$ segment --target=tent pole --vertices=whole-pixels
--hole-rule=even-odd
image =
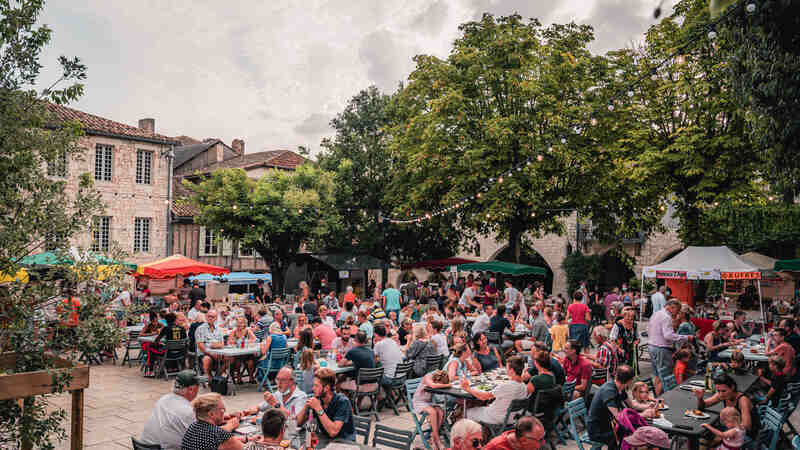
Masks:
[[[642,272],[642,278],[641,285],[640,289],[641,293],[640,295],[641,299],[644,299],[645,276],[644,269]],[[641,304],[639,308],[640,310],[640,322],[644,321],[643,320],[643,314],[644,308]],[[644,305],[645,307],[646,305],[646,301]]]
[[[757,283],[759,299],[760,310],[762,322],[762,335],[766,335],[767,326],[763,308],[763,302],[761,288],[760,279],[757,279]]]

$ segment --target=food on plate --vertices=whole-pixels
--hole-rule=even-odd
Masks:
[[[685,415],[691,415],[700,416],[704,416],[705,414],[701,411],[697,409],[693,409],[691,410],[687,410],[685,411]]]

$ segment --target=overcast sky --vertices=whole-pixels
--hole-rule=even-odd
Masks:
[[[188,135],[196,138],[219,137],[229,144],[233,138],[244,138],[247,153],[278,148],[296,149],[299,144],[318,149],[321,138],[330,135],[329,121],[358,90],[373,84],[390,93],[413,69],[412,57],[417,54],[447,55],[460,23],[479,18],[484,11],[502,15],[518,12],[524,17],[537,17],[544,23],[575,21],[594,25],[597,39],[591,50],[601,53],[640,40],[644,31],[653,23],[652,12],[657,0],[242,0],[227,2],[190,0],[50,0],[40,21],[54,29],[54,38],[42,61],[46,66],[41,85],[55,78],[54,64],[58,55],[78,56],[88,65],[85,96],[71,107],[133,125],[142,117],[156,118],[156,132],[169,135]]]

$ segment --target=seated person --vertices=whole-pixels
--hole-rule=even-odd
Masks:
[[[331,345],[332,349],[342,355],[344,355],[356,346],[355,339],[351,338],[351,328],[347,324],[343,324],[339,330],[339,336],[334,339]]]
[[[315,317],[312,321],[312,330],[314,338],[320,341],[319,342],[322,350],[331,350],[333,341],[336,337],[336,333],[332,327],[327,324],[323,323],[320,317]]]
[[[293,332],[295,339],[300,339],[300,335],[303,330],[307,329],[311,330],[312,328],[308,321],[308,317],[304,314],[299,314],[296,318],[297,322]]]
[[[336,376],[333,370],[326,367],[316,370],[313,387],[313,397],[308,399],[305,406],[298,414],[297,421],[298,426],[304,425],[309,419],[316,421],[317,433],[320,438],[328,440],[339,439],[355,441],[355,430],[352,410],[350,401],[343,394],[335,393]]]
[[[582,348],[577,340],[570,340],[564,345],[565,357],[561,362],[566,374],[566,382],[576,381],[576,385],[574,393],[574,398],[579,398],[585,396],[591,384],[590,381],[592,377],[592,366],[590,362],[580,354]]]
[[[503,450],[515,449],[534,450],[539,450],[542,446],[545,440],[545,430],[543,425],[536,417],[530,416],[524,416],[517,421],[512,430],[506,431],[502,434],[494,438],[485,446],[471,444],[473,447],[463,447],[464,449]]]
[[[356,390],[356,382],[360,369],[371,369],[376,367],[376,361],[374,351],[369,347],[367,337],[363,331],[359,331],[356,335],[356,346],[347,353],[339,363],[339,366],[354,366],[353,379],[345,381],[341,386],[341,389],[348,390]],[[369,390],[375,389],[376,385],[369,385],[359,386],[360,389]]]
[[[497,308],[496,314],[490,319],[489,331],[498,333],[502,342],[501,347],[504,350],[513,347],[514,343],[510,340],[505,338],[506,331],[513,332],[513,328],[509,320],[505,317],[506,309],[505,305],[500,304]]]
[[[246,317],[239,315],[236,319],[236,326],[227,337],[227,345],[231,346],[235,346],[240,348],[247,345],[256,343],[256,337],[251,329],[247,327]],[[243,366],[249,371],[251,383],[255,383],[255,356],[251,354],[235,357],[233,360],[232,370],[234,378],[238,384],[243,384],[242,378]]]
[[[277,386],[274,394],[266,390],[263,396],[264,400],[261,404],[244,411],[244,415],[252,415],[262,411],[266,411],[271,408],[280,411],[288,419],[295,419],[297,414],[304,408],[307,402],[308,395],[296,386],[293,370],[287,366],[279,371],[275,379]]]
[[[521,357],[515,356],[508,359],[506,366],[506,372],[510,379],[499,384],[490,392],[485,392],[481,390],[471,388],[468,380],[462,380],[461,388],[466,392],[483,401],[495,400],[487,406],[469,408],[466,412],[466,417],[476,421],[491,424],[501,424],[513,400],[524,399],[528,397],[528,388],[521,378],[525,367],[524,362]]]
[[[281,443],[284,439],[284,435],[287,421],[287,416],[281,410],[271,409],[264,413],[261,424],[262,435],[257,437],[252,441],[247,444],[244,448],[247,450],[269,450],[282,448]]]
[[[686,349],[681,349],[673,354],[674,367],[673,372],[677,384],[679,385],[685,382],[691,375],[688,366],[691,353]]]
[[[769,387],[763,403],[767,403],[774,408],[777,407],[780,399],[784,393],[788,379],[787,374],[783,371],[785,367],[785,363],[781,356],[774,355],[769,358],[768,366],[769,368],[769,373],[763,373],[760,377],[760,381]]]
[[[648,385],[644,382],[638,381],[633,384],[631,391],[631,402],[632,408],[641,413],[645,417],[654,417],[658,400],[651,396]]]
[[[219,327],[215,326],[217,318],[217,312],[214,310],[209,310],[206,314],[206,322],[199,326],[195,333],[195,337],[198,357],[202,358],[202,365],[204,373],[211,376],[211,371],[220,366],[220,362],[224,361],[224,355],[207,353],[209,349],[218,349],[224,347],[224,337],[223,332]]]
[[[634,381],[634,371],[630,366],[622,365],[617,370],[614,379],[603,384],[597,391],[593,398],[588,412],[587,429],[589,438],[594,441],[606,443],[610,449],[617,448],[617,443],[612,426],[612,419],[618,417],[623,408],[633,406],[631,400],[627,394],[627,390]]]
[[[474,334],[472,339],[473,343],[473,354],[475,358],[474,365],[480,367],[482,372],[486,372],[497,369],[502,360],[496,347],[490,347],[487,338],[484,334],[479,332]]]
[[[537,358],[539,354],[544,354],[544,357],[550,360],[550,370],[555,378],[555,383],[558,385],[562,385],[566,382],[566,377],[564,369],[557,359],[553,357],[551,353],[547,348],[546,344],[540,342],[536,342],[531,350],[530,356],[527,357],[527,363],[529,375],[534,376],[538,374],[537,368],[534,362]]]
[[[199,382],[196,372],[189,370],[184,370],[177,374],[172,392],[163,396],[156,402],[151,415],[145,425],[139,440],[143,443],[149,445],[160,445],[163,450],[176,450],[180,449],[182,439],[187,430],[195,420],[195,414],[191,404],[198,394]]]
[[[195,414],[196,420],[187,430],[182,440],[181,450],[240,450],[244,447],[242,441],[233,435],[233,431],[239,426],[239,420],[237,416],[225,416],[225,407],[221,395],[216,393],[206,393],[195,398],[192,404]]]
[[[281,330],[281,334],[288,337],[291,334],[290,327],[285,317],[283,312],[280,308],[276,308],[273,312],[273,322],[278,323]]]
[[[433,394],[429,392],[424,388],[428,387],[434,389],[451,388],[451,383],[446,371],[434,371],[424,375],[417,389],[413,395],[412,404],[413,412],[418,415],[426,414],[431,426],[431,438],[433,442],[433,446],[438,449],[445,448],[440,438],[439,431],[444,418],[444,413],[442,407],[433,403]]]
[[[743,352],[737,349],[731,352],[730,362],[726,363],[719,363],[720,366],[730,373],[737,375],[744,375],[750,373],[745,364],[745,358]]]
[[[725,431],[719,430],[707,423],[701,424],[715,436],[715,440],[721,440],[722,444],[719,448],[726,449],[738,449],[744,446],[746,432],[742,429],[741,416],[738,410],[733,407],[724,407],[720,413],[720,422],[726,427]]]
[[[753,409],[753,404],[748,396],[737,391],[737,386],[735,381],[727,374],[715,376],[714,381],[716,391],[710,398],[704,398],[706,390],[700,389],[695,390],[694,393],[697,398],[697,409],[702,410],[720,402],[726,407],[734,407],[741,413],[741,423],[742,427],[750,437],[755,439],[758,433],[759,424],[757,414]]]

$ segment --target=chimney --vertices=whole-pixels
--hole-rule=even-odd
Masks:
[[[241,139],[234,139],[232,142],[231,147],[235,153],[236,153],[240,156],[243,156],[245,151],[245,142]]]
[[[151,118],[143,118],[145,119],[140,119],[138,122],[138,128],[144,131],[146,131],[151,133],[155,133],[155,119]]]
[[[224,161],[224,147],[223,142],[219,141],[214,145],[216,160],[217,163]]]

